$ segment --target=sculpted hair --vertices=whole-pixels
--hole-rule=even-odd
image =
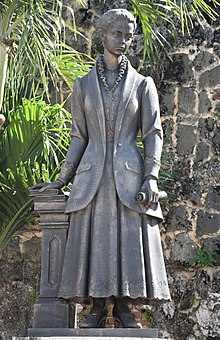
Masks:
[[[104,13],[99,19],[96,25],[96,28],[98,32],[101,36],[105,33],[112,24],[114,22],[120,20],[120,21],[125,20],[127,20],[128,23],[133,23],[134,25],[134,32],[137,26],[136,21],[132,13],[131,13],[125,9],[113,9]]]

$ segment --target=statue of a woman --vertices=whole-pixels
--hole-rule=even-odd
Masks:
[[[117,9],[106,12],[99,20],[98,28],[102,33],[104,52],[103,56],[99,57],[93,69],[86,75],[76,80],[72,97],[72,140],[64,163],[57,181],[49,184],[44,183],[34,187],[43,189],[63,187],[74,178],[72,189],[67,204],[66,213],[70,214],[70,223],[62,275],[59,292],[59,298],[80,300],[88,298],[93,300],[93,306],[87,318],[79,327],[88,328],[104,327],[107,314],[106,301],[110,300],[114,303],[113,318],[125,328],[134,328],[139,327],[128,306],[131,303],[148,303],[154,300],[170,300],[158,225],[163,218],[158,201],[158,190],[157,183],[162,145],[162,133],[157,92],[152,78],[140,75],[131,66],[125,55],[131,43],[136,26],[134,16],[125,9]],[[135,198],[138,191],[142,191],[148,194],[150,204],[146,205],[138,202]],[[144,147],[144,160],[137,147],[136,139],[140,130]]]

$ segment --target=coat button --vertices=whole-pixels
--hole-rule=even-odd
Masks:
[[[123,145],[120,143],[118,143],[117,146],[120,147]]]

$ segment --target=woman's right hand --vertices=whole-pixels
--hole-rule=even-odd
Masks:
[[[55,182],[45,183],[40,183],[33,186],[28,189],[33,190],[34,190],[38,189],[40,192],[43,192],[47,190],[48,189],[59,189],[63,187],[64,185],[64,183],[60,181],[53,181]]]

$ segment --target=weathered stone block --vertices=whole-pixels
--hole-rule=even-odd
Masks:
[[[160,92],[159,90],[160,96],[160,106],[161,116],[165,115],[165,116],[169,114],[173,114],[175,107],[175,96],[176,86],[163,82],[161,86],[160,87]]]
[[[178,235],[177,235],[174,241],[173,247],[171,253],[171,260],[173,261],[177,261],[183,263],[185,263],[189,261],[195,254],[195,244],[193,240],[191,239],[187,233],[182,233]]]
[[[172,288],[172,296],[176,307],[177,305],[179,309],[185,310],[191,307],[191,301],[193,298],[195,293],[194,290],[194,284],[193,279],[191,279],[183,274],[177,273],[179,274],[175,274],[174,278],[174,282]]]
[[[209,292],[212,286],[212,271],[208,270],[210,269],[203,268],[202,269],[198,269],[196,272],[196,274],[194,277],[195,285],[196,289],[195,291],[196,295],[204,299],[207,299],[208,295]]]
[[[202,210],[200,210],[198,214],[198,217],[196,231],[197,236],[201,236],[205,234],[212,234],[218,232],[218,231],[220,228],[220,213],[209,213]]]
[[[216,155],[220,155],[220,126],[219,126],[214,133],[213,140],[213,147]]]
[[[220,44],[218,43],[214,43],[213,46],[213,51],[216,56],[220,58]]]
[[[215,60],[214,55],[207,51],[201,51],[195,58],[193,63],[195,67],[196,71],[199,71],[212,64]]]
[[[199,94],[199,113],[208,113],[210,111],[211,107],[211,103],[206,92],[204,91]]]
[[[204,89],[202,88],[212,87],[216,86],[220,84],[220,64],[212,69],[204,72],[200,77],[199,81],[200,87],[200,88]]]
[[[177,135],[177,141],[178,139],[177,148],[177,152],[179,156],[184,156],[192,154],[193,150],[195,146],[196,140],[196,133],[195,126],[184,125],[182,124],[178,126]]]
[[[218,184],[220,180],[219,163],[219,159],[217,156],[216,158],[212,157],[208,162],[203,162],[195,163],[194,166],[194,177],[197,182],[202,186],[203,186],[203,191],[208,189],[205,189],[211,185],[216,185]]]
[[[201,330],[203,335],[208,339],[218,339],[218,335],[220,335],[220,325],[219,321],[220,317],[220,313],[219,302],[220,294],[214,293],[210,293],[206,301],[203,301],[203,304],[200,305],[195,314],[197,319],[197,322]]]
[[[164,133],[164,145],[172,145],[172,141],[173,125],[173,120],[169,119],[167,119],[163,121],[162,125]]]
[[[33,260],[33,258],[36,262],[40,262],[41,256],[41,238],[37,237],[33,237],[28,241],[25,242],[24,245],[25,258],[30,259],[28,260]]]
[[[196,95],[194,90],[190,88],[186,88],[182,87],[179,90],[178,103],[179,105],[178,110],[180,113],[184,113],[191,114],[195,113],[195,108],[196,102],[195,104],[196,99]]]
[[[167,230],[170,231],[176,231],[174,230],[184,231],[191,230],[192,226],[190,221],[189,218],[188,213],[185,206],[181,205],[179,206],[173,206],[170,210],[168,214],[166,222],[167,224]]]
[[[181,182],[181,191],[179,191],[179,195],[180,199],[186,199],[190,200],[193,204],[198,205],[198,206],[201,205],[201,201],[202,189],[200,182],[194,178],[186,179],[188,178],[183,178]]]
[[[192,81],[193,79],[193,72],[191,62],[189,59],[188,54],[184,53],[182,54],[178,53],[172,56],[173,60],[169,62],[165,69],[164,76],[165,79],[171,81],[184,83],[185,82]]]
[[[215,293],[219,293],[220,291],[220,270],[218,270],[216,269],[213,275],[212,286],[213,292]]]
[[[204,239],[201,243],[202,247],[206,247],[208,249],[212,252],[213,252],[216,260],[216,265],[219,266],[220,266],[220,236],[215,236],[217,237],[208,238]],[[219,283],[220,285],[220,280]]]
[[[174,163],[174,168],[175,174],[177,178],[181,178],[185,181],[189,176],[191,164],[190,165],[190,160],[187,158],[184,158],[177,160],[175,164]],[[179,188],[178,193],[178,194],[180,193],[181,195],[182,192],[182,188]],[[180,192],[181,190],[181,193]]]
[[[209,208],[217,209],[220,210],[220,186],[216,186],[214,187],[210,187],[206,198],[206,206]]]
[[[187,313],[181,312],[183,313],[179,312],[175,314],[175,322],[173,322],[172,333],[175,337],[176,334],[178,334],[178,339],[180,340],[187,339],[187,335],[188,337],[193,331],[193,327],[195,324],[195,323],[192,319],[188,317]]]
[[[205,138],[209,138],[210,137],[210,133],[212,133],[215,125],[215,120],[213,118],[209,117],[207,118],[203,118],[199,120],[199,124],[198,128],[200,132],[200,135]]]
[[[196,149],[195,162],[198,162],[206,160],[208,158],[210,154],[210,147],[211,149],[210,145],[203,141],[202,141],[197,145]]]

